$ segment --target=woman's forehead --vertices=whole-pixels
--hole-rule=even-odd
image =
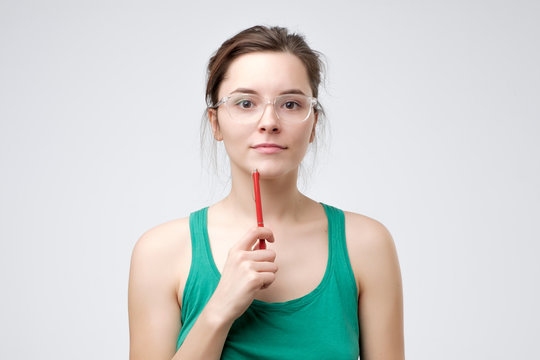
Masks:
[[[292,54],[284,52],[256,52],[243,55],[234,60],[229,67],[220,88],[220,96],[227,94],[238,88],[242,88],[251,89],[262,95],[274,95],[282,92],[288,89],[297,89],[308,95],[312,95],[308,74],[304,65],[298,57]]]

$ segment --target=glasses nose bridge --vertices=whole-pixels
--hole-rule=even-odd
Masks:
[[[275,105],[277,98],[277,97],[272,100],[267,98],[263,98],[264,102],[263,101],[263,106],[260,108],[262,109],[260,114],[259,121],[263,118],[266,111],[266,108],[269,106],[267,105],[272,105],[272,111],[274,115],[278,120],[279,118],[279,116],[277,111],[276,110]]]

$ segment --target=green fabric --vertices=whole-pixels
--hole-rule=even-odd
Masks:
[[[244,314],[235,321],[230,330],[224,345],[221,359],[289,359],[293,360],[326,359],[359,359],[359,331],[357,307],[357,289],[346,247],[344,217],[342,210],[323,204],[328,219],[329,253],[326,270],[321,282],[313,291],[302,297],[281,303],[271,303],[255,300]],[[192,264],[183,295],[181,320],[183,325],[176,343],[179,348],[217,286],[220,276],[212,256],[208,239],[207,226],[207,207],[190,215],[190,223],[192,246]]]

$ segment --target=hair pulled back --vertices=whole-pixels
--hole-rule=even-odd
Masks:
[[[323,72],[324,68],[324,64],[321,59],[321,54],[308,46],[303,36],[295,33],[290,33],[286,28],[280,27],[254,26],[242,31],[224,42],[214,55],[210,58],[207,70],[206,100],[207,106],[211,106],[219,102],[218,95],[219,88],[231,63],[237,58],[242,55],[255,52],[269,51],[274,52],[285,52],[294,55],[299,58],[306,68],[313,96],[318,98],[318,90]],[[320,107],[314,111],[322,111]]]

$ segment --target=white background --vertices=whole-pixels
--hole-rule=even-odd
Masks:
[[[125,359],[128,355],[127,285],[131,250],[139,236],[154,225],[186,215],[221,198],[227,185],[213,180],[202,168],[199,153],[199,125],[204,106],[205,67],[209,57],[227,37],[254,24],[282,25],[305,34],[310,45],[326,54],[328,64],[327,85],[320,98],[328,112],[329,133],[305,192],[319,201],[376,218],[389,227],[398,248],[404,285],[406,353],[408,359],[540,359],[539,265],[540,181],[540,6],[538,1],[327,1],[269,1],[48,1],[0,0],[0,359]]]

